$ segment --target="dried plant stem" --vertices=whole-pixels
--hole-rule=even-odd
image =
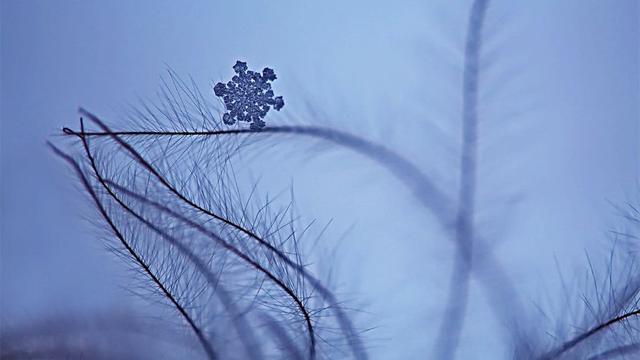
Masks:
[[[454,266],[450,283],[450,288],[443,320],[438,335],[434,352],[434,358],[443,359],[453,359],[459,344],[460,335],[464,325],[469,293],[469,282],[473,264],[474,240],[474,215],[476,184],[478,121],[477,105],[479,74],[479,59],[482,36],[482,31],[488,0],[475,0],[472,6],[469,19],[465,53],[463,81],[462,128],[462,149],[461,153],[459,186],[455,236],[458,255],[454,260]]]
[[[314,327],[311,320],[311,315],[298,295],[280,279],[265,267],[213,232],[196,222],[163,205],[149,199],[143,196],[109,180],[105,180],[107,184],[112,187],[139,201],[150,205],[162,212],[167,214],[187,224],[208,237],[220,245],[225,249],[264,275],[285,293],[290,297],[302,314],[309,334],[310,345],[309,346],[309,355],[311,359],[315,359],[316,355],[316,340]]]
[[[333,293],[329,290],[316,278],[300,265],[293,261],[282,251],[278,249],[268,242],[252,231],[242,226],[199,205],[180,192],[165,178],[137,151],[129,144],[120,138],[117,132],[112,131],[96,116],[85,110],[81,110],[82,114],[86,116],[105,131],[100,133],[92,132],[83,132],[83,136],[99,136],[107,134],[121,146],[144,168],[148,171],[168,190],[187,205],[202,213],[226,224],[255,240],[262,246],[268,250],[306,279],[310,284],[329,305],[332,311],[336,314],[336,318],[341,328],[347,337],[347,341],[355,358],[361,360],[366,360],[368,357],[361,340],[349,318],[344,312],[338,302]],[[62,130],[67,134],[76,134],[73,130],[66,128]],[[165,136],[169,133],[162,133],[158,136]],[[256,132],[256,130],[246,130],[249,132]],[[268,131],[269,127],[260,131]],[[123,135],[132,135],[130,132]],[[196,133],[189,133],[192,135]]]
[[[585,332],[562,344],[557,348],[550,351],[539,358],[541,360],[548,360],[557,358],[575,347],[582,342],[595,335],[613,326],[633,317],[640,316],[640,309],[634,311],[628,312],[602,323]]]
[[[154,232],[164,239],[171,245],[188,258],[191,262],[205,278],[210,286],[216,289],[214,292],[228,312],[234,315],[234,319],[233,323],[236,329],[237,334],[247,350],[249,355],[253,359],[259,359],[263,358],[259,345],[255,338],[254,333],[244,317],[240,313],[231,297],[223,286],[219,284],[220,280],[197,255],[180,241],[167,233],[151,222],[143,217],[132,209],[119,198],[108,185],[99,170],[86,138],[83,134],[84,126],[81,119],[81,132],[76,134],[80,138],[90,165],[96,178],[108,195],[127,212]]]
[[[162,293],[178,311],[192,329],[206,353],[209,359],[213,360],[217,358],[216,354],[212,346],[206,338],[204,334],[184,308],[176,299],[174,295],[170,292],[155,274],[148,265],[137,253],[128,242],[108,214],[93,188],[77,163],[74,159],[60,150],[49,142],[48,144],[54,153],[69,163],[74,169],[78,177],[81,181],[85,189],[89,193],[100,213],[122,245],[138,265],[149,277],[156,286],[160,289]]]

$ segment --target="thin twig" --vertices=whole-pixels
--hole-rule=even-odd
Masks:
[[[91,185],[78,164],[73,158],[60,150],[52,144],[48,143],[49,147],[53,150],[54,153],[69,163],[74,169],[87,192],[89,193],[100,213],[118,239],[135,261],[150,278],[155,285],[159,288],[164,295],[174,306],[189,325],[196,335],[203,347],[209,359],[213,360],[217,358],[213,348],[200,329],[185,309],[176,299],[173,294],[169,291],[145,262],[136,252],[127,241],[108,214]]]

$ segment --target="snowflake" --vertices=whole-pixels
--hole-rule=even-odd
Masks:
[[[282,96],[274,97],[274,93],[269,82],[277,78],[273,69],[266,67],[263,69],[262,74],[248,69],[246,62],[237,61],[233,68],[236,74],[232,78],[232,80],[226,83],[219,82],[213,88],[215,95],[223,99],[227,111],[223,116],[223,122],[228,125],[232,125],[238,121],[250,122],[250,128],[253,130],[261,130],[265,125],[263,119],[269,111],[271,107],[278,111],[285,105]]]

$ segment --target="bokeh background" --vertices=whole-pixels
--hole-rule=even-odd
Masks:
[[[234,61],[244,58],[251,68],[273,67],[279,76],[273,87],[287,101],[284,109],[267,124],[291,117],[302,123],[329,125],[378,141],[410,158],[453,196],[457,188],[464,40],[471,1],[174,1],[66,1],[1,0],[1,96],[0,319],[3,327],[71,311],[83,314],[141,306],[126,292],[127,277],[121,262],[106,252],[89,221],[94,213],[85,197],[78,193],[72,174],[46,147],[46,141],[66,145],[60,134],[61,126],[77,127],[79,105],[115,124],[127,125],[119,116],[126,105],[154,97],[168,68],[193,79],[212,96],[211,85],[230,76]],[[585,254],[598,260],[611,249],[609,230],[624,227],[610,203],[621,204],[637,195],[640,172],[640,54],[638,1],[542,0],[517,2],[500,0],[489,3],[481,53],[479,170],[476,226],[488,239],[528,305],[541,304],[558,296],[558,267],[568,276],[585,272]],[[368,341],[373,359],[418,358],[431,350],[442,315],[455,248],[433,219],[398,182],[362,156],[340,149],[315,149],[303,140],[281,140],[262,153],[253,153],[238,165],[259,180],[262,193],[279,193],[293,184],[299,211],[304,218],[332,224],[322,239],[325,251],[314,260],[333,270],[334,281],[345,297],[364,310],[365,325],[374,327]],[[472,281],[470,315],[464,328],[460,358],[470,358],[477,353],[503,355],[508,351],[498,335],[501,325],[494,319],[480,290]]]

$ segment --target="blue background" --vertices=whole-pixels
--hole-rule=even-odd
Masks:
[[[409,157],[453,195],[457,187],[462,65],[469,1],[173,1],[1,1],[1,189],[0,318],[5,326],[69,309],[89,313],[117,307],[139,307],[121,288],[127,279],[121,263],[105,252],[93,228],[81,218],[94,214],[85,197],[79,195],[71,172],[44,146],[47,140],[62,144],[61,126],[76,127],[80,105],[117,124],[119,109],[139,98],[153,98],[168,66],[184,77],[191,75],[206,92],[217,81],[228,78],[236,59],[245,59],[251,68],[273,67],[279,76],[273,87],[288,103],[272,124],[289,117],[306,124],[325,123],[384,143]],[[493,243],[497,254],[529,305],[558,295],[556,257],[567,274],[584,274],[585,252],[598,259],[611,248],[606,231],[623,226],[608,202],[620,203],[636,196],[640,174],[640,81],[639,10],[637,1],[538,0],[534,1],[493,1],[489,7],[483,39],[480,96],[480,141],[477,226]],[[323,246],[340,249],[338,257],[316,259],[334,270],[339,288],[358,304],[364,304],[372,327],[372,358],[394,358],[428,352],[441,317],[454,251],[434,221],[396,181],[361,156],[341,150],[305,152],[306,143],[284,141],[242,163],[247,173],[260,178],[263,192],[279,192],[293,181],[300,213],[322,223],[334,219]],[[504,353],[500,339],[485,336],[498,328],[476,286],[472,282],[470,313],[463,335],[461,355]]]

